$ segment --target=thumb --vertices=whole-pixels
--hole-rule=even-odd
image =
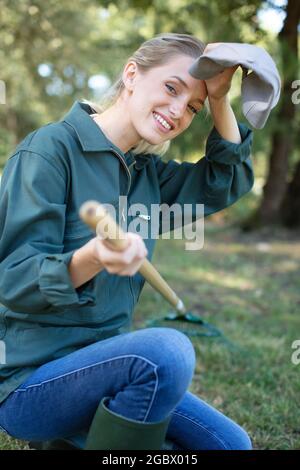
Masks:
[[[225,76],[229,79],[231,79],[236,71],[239,67],[239,64],[236,65],[231,67],[226,68],[223,73],[224,73]]]

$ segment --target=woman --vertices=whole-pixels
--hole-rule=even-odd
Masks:
[[[5,356],[0,369],[0,424],[3,430],[16,438],[41,441],[66,438],[88,449],[162,449],[167,444],[174,449],[251,449],[249,437],[242,428],[188,391],[195,369],[195,351],[188,337],[173,328],[152,328],[130,331],[132,313],[145,281],[137,272],[146,255],[151,260],[155,239],[144,239],[137,233],[127,232],[128,247],[121,252],[113,251],[100,237],[96,237],[78,216],[80,206],[87,200],[93,199],[119,207],[119,196],[126,196],[128,204],[143,203],[149,208],[154,203],[204,204],[206,216],[232,204],[251,189],[253,180],[250,152],[252,133],[245,125],[238,124],[227,98],[235,68],[227,69],[217,77],[205,82],[194,78],[188,74],[189,67],[204,51],[205,45],[194,36],[167,32],[145,42],[128,60],[121,75],[100,106],[77,101],[61,121],[44,126],[26,136],[6,163],[1,183],[0,296],[0,338],[5,347]],[[194,163],[163,162],[161,158],[168,148],[171,140],[187,129],[208,98],[214,126],[208,138],[205,157]]]

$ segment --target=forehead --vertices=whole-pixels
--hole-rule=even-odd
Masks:
[[[176,56],[167,61],[165,64],[155,67],[151,71],[151,78],[157,77],[163,79],[170,79],[176,81],[181,84],[185,91],[195,95],[196,98],[199,97],[199,89],[203,99],[206,94],[206,89],[205,84],[203,80],[196,79],[189,74],[188,70],[193,63],[195,62],[195,58],[184,55],[181,56]]]
[[[194,78],[189,74],[188,70],[193,63],[194,63],[196,59],[191,57],[186,56],[178,56],[171,58],[165,64],[158,66],[157,70],[165,76],[178,76],[182,78],[188,85],[192,86],[196,84],[199,84],[200,80]],[[156,69],[154,67],[153,71]]]
[[[185,55],[175,55],[177,56],[170,57],[170,59],[165,62],[166,63],[160,66],[162,69],[169,70],[176,68],[178,71],[187,72],[188,68],[194,63],[196,59],[192,57]]]

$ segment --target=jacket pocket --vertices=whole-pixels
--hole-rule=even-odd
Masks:
[[[96,275],[94,279],[88,282],[93,282],[95,286],[93,291],[95,296],[95,305],[69,306],[57,312],[54,310],[47,315],[32,315],[33,322],[37,321],[41,324],[45,323],[46,324],[59,325],[63,326],[80,324],[84,325],[92,324],[96,324],[100,325],[109,315],[110,307],[109,299],[108,274],[105,270],[103,270]]]
[[[145,281],[144,277],[139,274],[141,273],[137,273],[133,276],[129,277],[129,281],[132,292],[134,305],[138,302],[142,289],[144,285]]]
[[[93,236],[93,233],[91,229],[80,219],[76,219],[76,220],[67,221],[65,227],[64,238],[65,240],[78,239],[85,238]]]

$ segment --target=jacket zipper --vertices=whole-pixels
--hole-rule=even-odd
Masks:
[[[127,193],[128,195],[131,185],[131,175],[130,170],[129,168],[136,162],[134,162],[128,167],[122,156],[118,154],[115,150],[111,149],[110,149],[118,158],[121,162],[126,171],[129,178],[129,180],[127,189]]]
[[[120,160],[128,175],[129,179],[127,190],[127,194],[125,195],[128,195],[131,185],[132,178],[131,177],[130,168],[135,162],[135,161],[130,164],[129,167],[127,165],[122,156],[119,155],[115,150],[111,149],[111,150],[118,158]],[[132,300],[132,310],[134,305],[135,301],[135,298],[133,290],[132,277],[133,276],[129,276],[129,284]]]

